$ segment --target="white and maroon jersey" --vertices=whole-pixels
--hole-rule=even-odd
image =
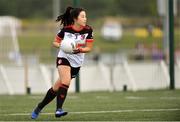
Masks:
[[[93,31],[92,28],[89,26],[88,25],[84,26],[81,30],[76,30],[72,27],[74,26],[66,26],[61,29],[58,33],[55,40],[60,43],[62,39],[63,40],[71,40],[73,39],[77,45],[78,47],[82,47],[86,45],[86,42],[93,42],[93,33],[92,35]],[[65,58],[69,61],[71,66],[74,67],[78,67],[82,66],[84,59],[84,55],[85,55],[84,53],[72,54],[68,54],[64,52],[60,49],[58,53],[58,56],[56,57],[61,57]]]

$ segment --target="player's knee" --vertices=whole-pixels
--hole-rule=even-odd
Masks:
[[[65,79],[67,80],[62,80],[61,83],[68,86],[70,85],[70,80],[72,79]]]
[[[53,86],[53,90],[56,91],[58,91],[60,86],[62,85],[60,84],[63,84],[69,86],[70,84],[70,79],[64,79],[66,80],[56,81],[56,82]]]

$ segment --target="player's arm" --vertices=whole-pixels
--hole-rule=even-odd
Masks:
[[[60,37],[56,36],[53,42],[53,46],[57,48],[61,47],[60,46],[60,44],[62,40]]]
[[[52,45],[57,48],[59,48],[62,40],[64,36],[64,28],[62,28],[57,34],[54,40]]]
[[[83,53],[87,53],[91,51],[93,46],[93,42],[92,41],[88,41],[87,43],[86,41],[86,46],[78,49],[81,51],[79,52]]]
[[[91,51],[93,47],[93,40],[92,39],[89,41],[90,40],[86,41],[85,47],[78,47],[78,48],[74,50],[74,54],[81,53],[87,53]]]

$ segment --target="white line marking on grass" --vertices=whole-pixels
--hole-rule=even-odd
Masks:
[[[160,99],[171,100],[175,100],[180,99],[180,97],[160,97]]]
[[[105,96],[96,96],[96,99],[109,99],[109,97]]]
[[[125,98],[128,99],[133,99],[137,100],[141,99],[145,99],[145,97],[137,97],[133,96],[129,96]]]
[[[75,112],[69,112],[69,114],[95,114],[110,113],[121,113],[136,112],[160,112],[175,111],[180,111],[180,108],[173,108],[171,109],[141,109],[137,110],[139,109],[133,110],[119,110],[105,111],[89,111]],[[10,114],[0,114],[1,117],[1,115],[6,116],[24,116],[32,114],[30,113],[14,113]],[[55,113],[41,113],[41,115],[52,115]]]
[[[95,111],[81,112],[71,112],[69,113],[76,114],[90,114],[105,113],[117,113],[132,112],[153,112],[168,111],[176,111],[180,110],[180,109],[141,109],[139,110],[119,110],[105,111]]]

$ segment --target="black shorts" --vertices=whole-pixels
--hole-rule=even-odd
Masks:
[[[63,65],[70,66],[71,70],[71,78],[75,78],[79,72],[80,68],[81,67],[72,67],[69,62],[66,58],[63,58],[57,57],[56,62],[56,67],[60,66],[58,65]]]

